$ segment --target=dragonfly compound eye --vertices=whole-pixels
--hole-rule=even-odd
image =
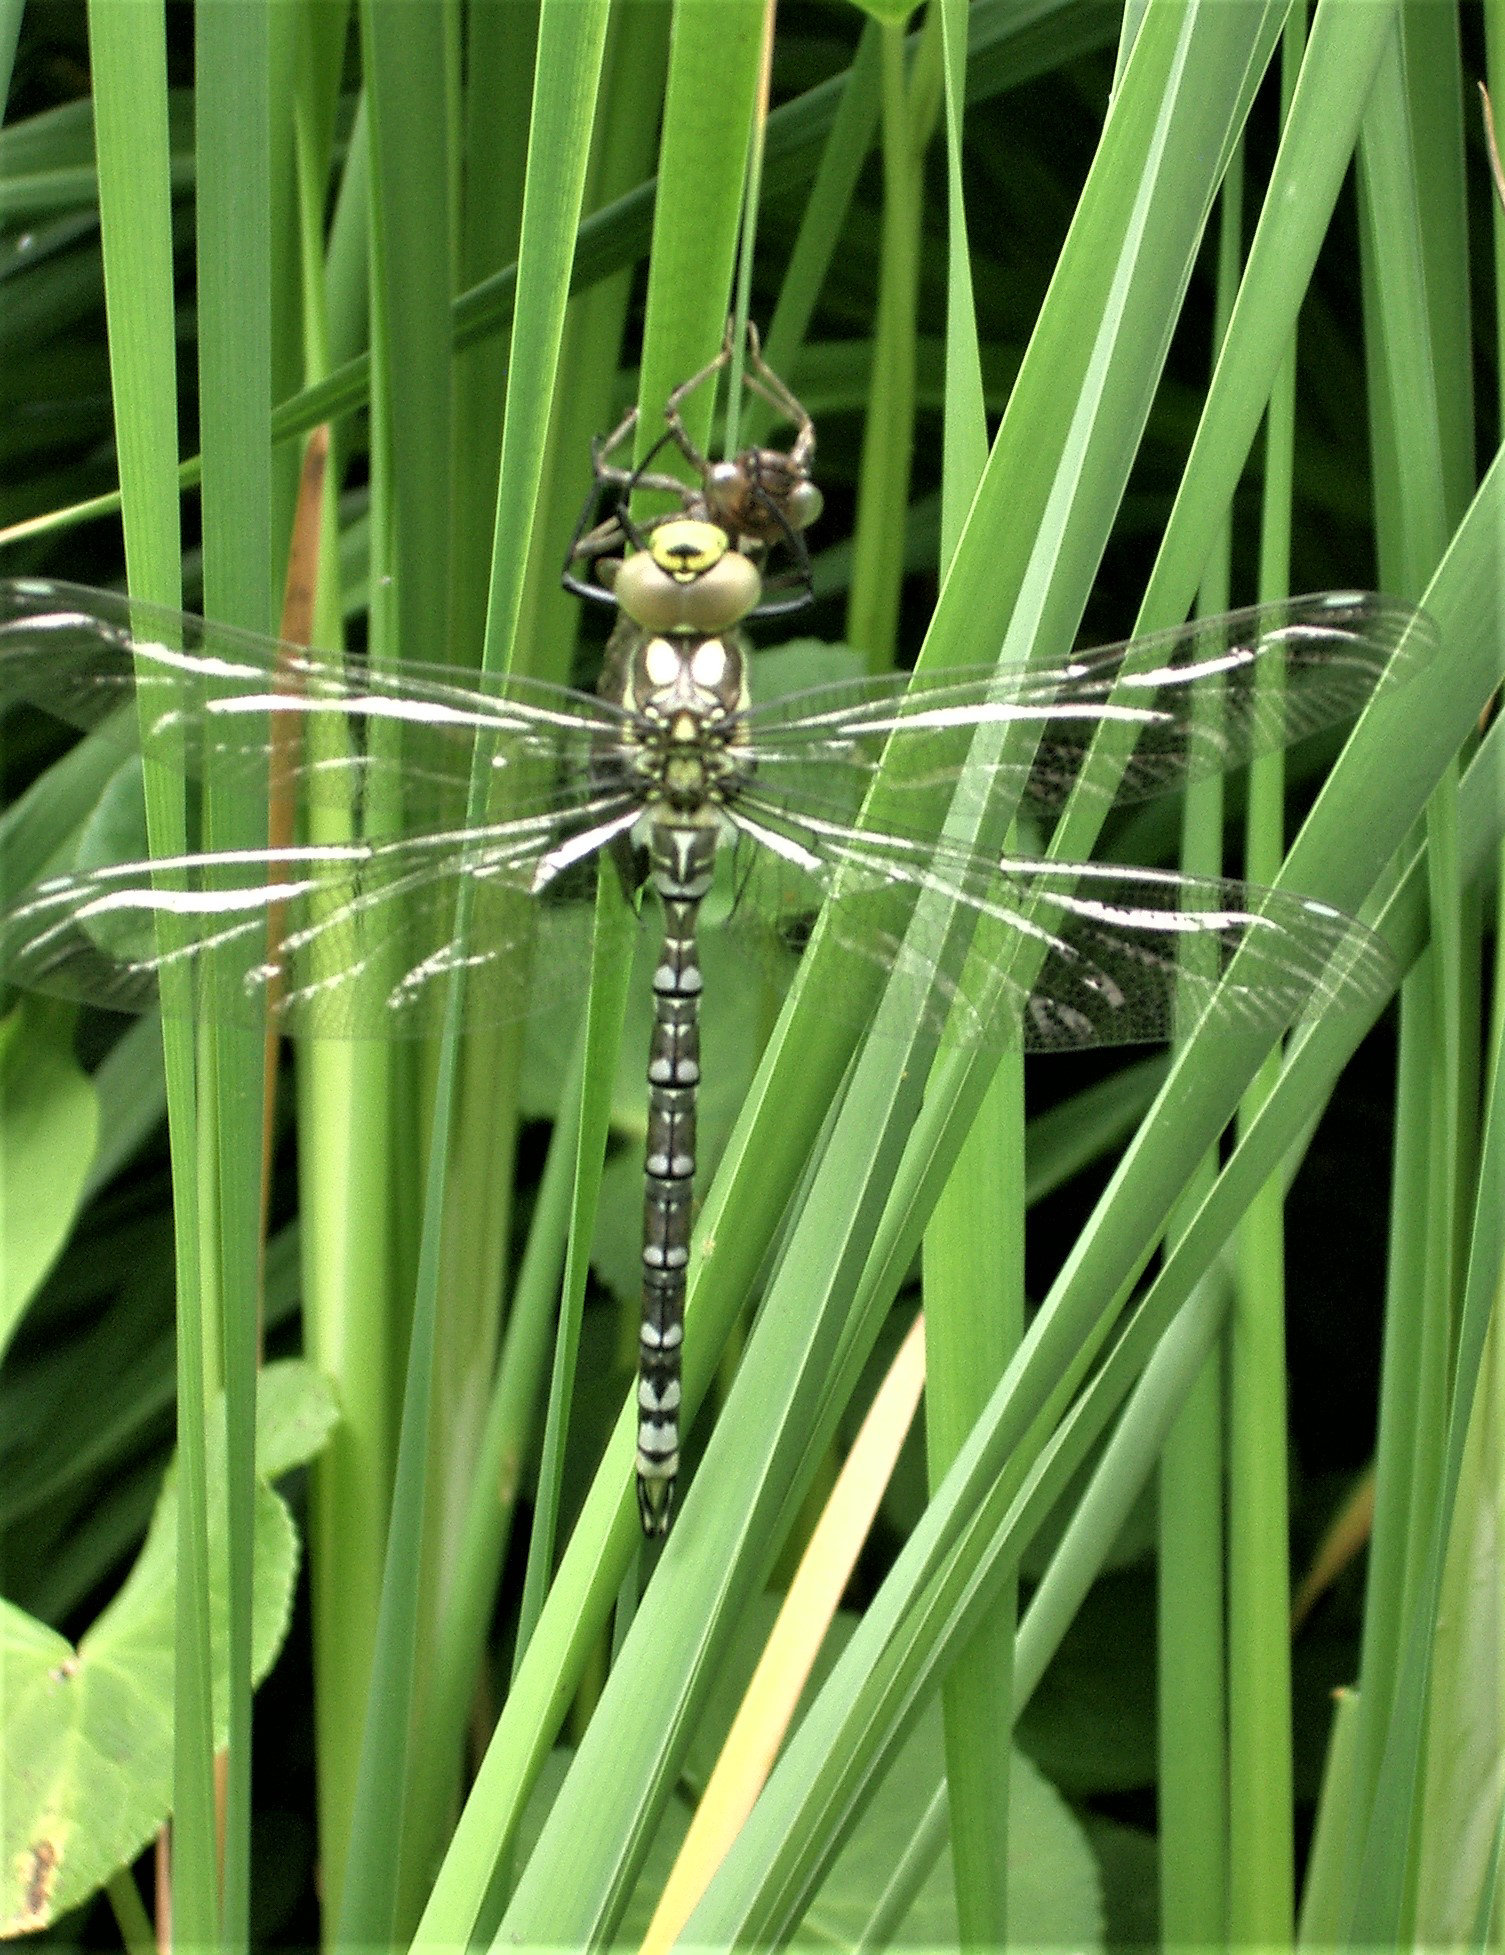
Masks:
[[[682,518],[663,523],[650,534],[649,547],[626,560],[616,578],[612,593],[623,611],[640,627],[653,631],[710,634],[732,629],[758,605],[762,588],[759,572],[750,560],[730,548],[725,532],[698,519]]]
[[[801,531],[813,524],[819,518],[823,508],[823,497],[820,489],[814,482],[807,479],[796,483],[789,493],[787,501],[786,512],[791,528]]]

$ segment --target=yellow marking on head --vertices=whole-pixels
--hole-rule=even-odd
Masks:
[[[655,564],[677,582],[690,582],[702,576],[720,561],[730,546],[726,533],[714,524],[700,519],[686,517],[673,519],[656,526],[649,539],[649,550]]]

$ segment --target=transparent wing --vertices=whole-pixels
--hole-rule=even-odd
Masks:
[[[1056,669],[1006,672],[976,667],[917,683],[903,675],[819,687],[750,709],[746,719],[760,794],[853,813],[892,736],[901,736],[886,771],[906,828],[924,830],[921,797],[938,793],[979,760],[971,748],[980,727],[1018,728],[1024,738],[1003,742],[995,759],[980,761],[982,773],[1027,814],[1059,811],[1076,783],[1091,742],[1104,722],[1116,723],[1134,750],[1109,791],[1114,799],[1139,799],[1243,763],[1356,713],[1376,690],[1405,683],[1425,667],[1437,648],[1436,626],[1414,607],[1368,593],[1323,593],[1232,613],[1082,654]]]
[[[908,1018],[927,1024],[944,1042],[1044,1051],[1163,1041],[1184,1036],[1209,1013],[1216,1029],[1275,1035],[1302,1014],[1375,1005],[1388,996],[1399,975],[1387,946],[1356,919],[1290,892],[1154,869],[985,857],[898,833],[856,833],[842,824],[792,820],[783,809],[750,797],[735,816],[758,846],[740,866],[738,916],[757,933],[798,950],[816,920],[874,979],[827,989],[820,1008],[865,1023],[881,978],[896,982]]]
[[[375,667],[227,628],[101,590],[35,580],[0,581],[0,705],[23,700],[87,731],[119,715],[121,743],[197,777],[212,763],[220,780],[242,781],[264,793],[274,747],[290,791],[305,802],[427,807],[436,828],[462,811],[477,749],[513,810],[546,794],[565,800],[587,795],[592,754],[599,742],[619,737],[625,714],[593,696],[532,680],[400,663]]]
[[[193,853],[150,864],[134,862],[41,882],[0,919],[0,976],[10,983],[119,1010],[138,1010],[156,1000],[159,974],[180,969],[193,981],[178,988],[189,1011],[223,1021],[255,1021],[266,1008],[292,1034],[337,1037],[421,1035],[439,1029],[453,971],[466,970],[465,1023],[508,1021],[579,995],[574,972],[556,968],[569,934],[541,928],[540,906],[573,904],[595,893],[588,861],[636,820],[637,805],[617,795],[570,813],[545,812],[490,828],[288,849]],[[457,933],[457,899],[463,883],[471,892],[469,927]],[[224,951],[222,972],[210,972],[208,951]],[[573,938],[587,952],[589,933]]]

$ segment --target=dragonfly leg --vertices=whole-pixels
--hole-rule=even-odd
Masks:
[[[695,472],[704,480],[710,468],[707,458],[695,447],[683,425],[680,412],[684,402],[701,386],[729,364],[733,350],[733,321],[729,319],[721,351],[698,372],[675,388],[666,399],[665,412],[668,434]]]
[[[747,329],[748,371],[744,376],[744,386],[789,420],[796,429],[796,439],[786,458],[793,472],[805,476],[814,457],[815,429],[812,417],[786,383],[770,368],[762,357],[761,344],[756,326],[749,319]]]

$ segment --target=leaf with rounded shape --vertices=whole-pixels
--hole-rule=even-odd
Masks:
[[[124,1586],[76,1646],[10,1604],[0,1604],[0,1885],[0,1936],[40,1929],[84,1899],[134,1858],[170,1814],[178,1482],[175,1468],[167,1474],[144,1546]],[[272,1667],[286,1634],[297,1570],[298,1544],[291,1513],[267,1481],[321,1452],[338,1415],[327,1380],[302,1361],[271,1365],[262,1373],[258,1410],[258,1481],[254,1524],[257,1586],[253,1610],[253,1676],[259,1682]],[[227,1565],[224,1523],[226,1469],[222,1409],[211,1430],[209,1495],[216,1746],[227,1736]]]

